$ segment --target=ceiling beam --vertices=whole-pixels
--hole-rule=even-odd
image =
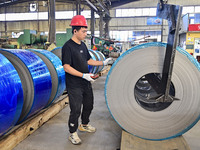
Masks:
[[[126,4],[137,1],[140,1],[138,0],[122,0],[118,1],[114,1],[112,2],[111,0],[111,3],[110,7],[112,8],[120,6]]]
[[[7,6],[14,5],[16,4],[28,2],[34,1],[36,0],[14,0],[16,1],[11,0],[13,1],[8,3],[4,2],[0,2],[0,8]],[[73,0],[56,0],[56,2],[60,2],[71,3],[75,1]],[[37,0],[40,1],[48,1],[46,0]]]
[[[85,0],[89,6],[91,8],[95,11],[97,12],[98,11],[97,7],[92,4],[89,0]]]
[[[109,10],[106,6],[101,0],[97,0],[99,3],[98,4],[101,8],[106,14],[106,15],[110,16],[110,14]]]

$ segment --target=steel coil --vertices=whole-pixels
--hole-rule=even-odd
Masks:
[[[46,50],[43,50],[29,49],[31,51],[41,58],[44,62],[48,68],[49,71],[51,76],[52,86],[51,95],[48,101],[47,106],[48,106],[53,102],[60,96],[61,96],[66,88],[65,79],[65,72],[63,68],[61,60],[54,54]]]
[[[0,136],[4,134],[10,130],[17,122],[20,116],[22,110],[23,104],[23,95],[22,84],[19,76],[16,70],[9,60],[1,54],[0,55]]]
[[[50,97],[52,86],[51,77],[48,69],[44,62],[36,55],[33,53],[29,51],[16,49],[5,50],[1,49],[0,52],[2,54],[11,62],[17,71],[20,77],[22,83],[24,99],[24,103],[23,107],[22,112],[18,121],[18,123],[19,123],[36,113],[46,106]]]
[[[105,87],[105,98],[109,110],[115,120],[123,129],[132,134],[141,138],[152,140],[163,140],[173,138],[184,133],[194,126],[198,121],[200,117],[200,91],[199,93],[200,85],[200,65],[193,57],[184,50],[177,48],[172,77],[171,88],[170,94],[180,99],[179,101],[174,101],[171,103],[161,103],[152,98],[155,96],[155,92],[145,78],[145,75],[149,74],[153,74],[157,76],[161,76],[165,54],[166,44],[162,43],[147,43],[132,48],[119,57],[112,66],[107,76]]]
[[[100,58],[100,61],[104,61],[105,60],[105,56],[99,51],[96,51],[98,54]],[[102,71],[104,67],[103,64],[101,67],[100,65],[97,71],[98,72]]]
[[[96,61],[100,61],[101,59],[99,55],[96,51],[90,50],[89,50],[94,56],[96,59]],[[93,70],[92,73],[94,74],[98,73],[99,66],[93,66]]]
[[[53,53],[60,58],[61,61],[62,59],[62,47],[57,47],[51,51]]]
[[[88,65],[89,73],[93,73],[94,71],[94,66]],[[92,52],[90,50],[89,53],[91,57],[91,59],[96,60],[96,58]]]

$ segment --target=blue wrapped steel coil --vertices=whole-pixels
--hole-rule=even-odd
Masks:
[[[93,52],[94,57],[95,55],[96,61],[101,61],[101,59],[99,55],[96,51],[90,50],[89,50],[92,54]],[[100,66],[93,66],[93,70],[92,73],[95,74],[99,72],[97,72],[99,67]]]
[[[50,72],[52,81],[52,89],[50,98],[47,105],[48,106],[56,99],[63,94],[64,90],[66,89],[65,78],[65,72],[63,68],[61,60],[54,54],[53,53],[46,50],[43,50],[29,49],[30,50],[37,55],[44,61],[48,68]]]
[[[0,49],[0,53],[2,53],[13,65],[17,71],[19,75],[22,82],[23,91],[24,97],[24,103],[21,115],[20,116],[18,123],[20,123],[29,117],[33,115],[38,112],[46,106],[50,97],[52,86],[51,77],[48,69],[46,65],[38,56],[33,53],[29,51],[17,49]]]
[[[51,51],[53,53],[60,58],[61,61],[62,59],[62,47],[57,47]]]
[[[0,136],[4,134],[10,130],[17,122],[20,116],[22,110],[23,104],[23,95],[22,84],[19,76],[16,70],[9,60],[1,54],[0,55]]]
[[[88,65],[89,73],[93,73],[94,67],[95,66]],[[89,53],[91,57],[91,59],[96,60],[96,58],[92,52],[90,50]]]
[[[104,61],[105,60],[105,56],[99,51],[95,51],[99,54],[100,60],[100,61]],[[97,71],[98,72],[102,71],[102,70],[104,66],[102,65],[101,67],[100,65]]]

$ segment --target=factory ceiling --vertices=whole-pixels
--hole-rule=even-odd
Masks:
[[[72,3],[77,4],[75,3],[83,4],[87,5],[96,11],[107,11],[111,8],[117,7],[121,5],[136,1],[139,1],[137,0],[54,0],[57,2]],[[0,7],[4,7],[17,4],[20,3],[28,2],[35,1],[33,2],[40,1],[49,1],[47,0],[0,0]]]

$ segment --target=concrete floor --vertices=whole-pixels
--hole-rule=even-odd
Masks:
[[[50,120],[37,130],[18,145],[13,150],[73,150],[111,150],[115,150],[120,148],[121,134],[121,129],[111,116],[108,110],[105,102],[104,91],[104,87],[106,76],[105,74],[104,76],[100,77],[97,81],[93,83],[94,101],[94,108],[90,118],[90,124],[96,127],[97,131],[94,133],[86,133],[78,132],[79,136],[82,141],[82,145],[72,145],[68,138],[69,135],[68,130],[68,125],[67,125],[69,113],[70,111],[68,106],[65,108],[58,114]]]
[[[200,120],[196,125],[183,135],[183,136],[188,144],[191,150],[200,150]]]
[[[67,120],[68,122],[69,111],[70,111],[68,106],[53,118],[46,123],[36,131],[28,137],[17,146],[13,149],[16,150],[74,150],[116,150],[120,148],[121,136],[121,129],[111,116],[108,110],[105,102],[104,93],[104,87],[106,76],[106,75],[100,77],[97,81],[93,83],[93,88],[95,100],[94,109],[90,118],[91,122],[90,123],[97,128],[96,133],[85,133],[77,132],[82,140],[82,145],[72,145],[68,139],[69,134],[68,131]],[[183,135],[192,150],[200,150],[200,122],[198,122],[191,130],[187,132]]]

